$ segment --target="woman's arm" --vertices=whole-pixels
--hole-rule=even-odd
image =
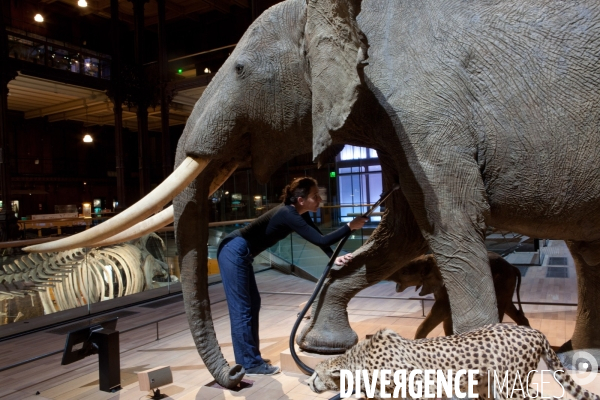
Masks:
[[[344,225],[338,229],[326,235],[323,235],[307,213],[300,215],[296,211],[291,211],[288,215],[287,221],[288,226],[306,240],[322,248],[325,253],[330,257],[333,253],[329,246],[339,241],[353,230],[361,228],[369,218],[358,217],[349,223]]]
[[[324,236],[315,225],[308,214],[299,215],[297,212],[290,212],[287,217],[288,217],[286,222],[289,227],[303,238],[309,242],[323,248],[332,245],[340,240],[351,231],[348,225],[346,224],[334,231]],[[329,252],[324,249],[325,252],[332,254],[331,248]]]

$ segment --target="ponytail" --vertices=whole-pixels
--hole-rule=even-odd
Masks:
[[[317,186],[317,182],[315,179],[308,177],[303,177],[301,178],[297,178],[295,179],[283,189],[280,199],[285,205],[289,205],[296,204],[300,196],[306,198],[313,187]]]

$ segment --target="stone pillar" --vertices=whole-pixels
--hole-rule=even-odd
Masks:
[[[125,184],[124,152],[123,147],[123,129],[122,112],[123,94],[121,88],[121,70],[119,12],[119,0],[111,0],[111,24],[112,46],[113,51],[111,67],[111,78],[113,98],[112,99],[114,105],[113,109],[114,113],[116,170],[117,186],[117,200],[119,203],[118,209],[123,209],[127,207]]]
[[[11,180],[10,176],[9,163],[10,157],[8,145],[8,130],[7,126],[8,110],[8,89],[7,84],[14,76],[11,77],[8,70],[8,42],[7,33],[4,20],[4,10],[5,4],[3,1],[0,5],[0,179],[1,193],[3,204],[3,210],[0,216],[0,240],[5,241],[9,240],[9,235],[11,223],[14,224],[14,217],[11,206],[11,190],[10,186]],[[9,8],[11,3],[7,2]]]
[[[159,45],[158,58],[160,85],[161,123],[161,131],[162,163],[163,179],[170,175],[173,170],[173,165],[170,142],[169,119],[169,106],[170,100],[168,97],[168,82],[169,80],[166,41],[165,0],[157,0],[158,12],[158,47]]]
[[[253,22],[256,19],[258,10],[258,0],[250,0],[251,12],[251,18]]]
[[[137,97],[137,116],[138,138],[139,182],[140,198],[149,192],[150,186],[150,159],[148,151],[148,110],[148,100],[141,95]],[[128,0],[133,3],[134,15],[135,61],[138,73],[141,74],[140,81],[145,81],[143,65],[144,59],[144,5],[149,0]]]

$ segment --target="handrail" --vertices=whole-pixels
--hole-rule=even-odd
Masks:
[[[13,364],[4,367],[0,367],[0,372],[2,372],[32,362],[57,354],[61,353],[65,350],[62,349],[47,353]],[[119,332],[122,333],[127,333],[156,323],[157,333],[157,340],[160,340],[159,336],[158,323],[168,319],[180,316],[185,314],[185,312],[175,314],[139,325]],[[359,295],[352,297],[355,298],[398,300],[416,300],[422,302],[423,312],[424,317],[424,310],[423,301],[435,301],[435,298],[405,298],[395,297],[373,296],[362,296]],[[528,302],[521,302],[521,304],[534,305],[565,306],[577,306],[577,304],[567,303]],[[272,294],[295,295],[304,295],[309,296],[313,293],[289,292],[281,292],[261,291],[261,294]],[[177,294],[174,296],[169,296],[158,299],[153,299],[152,301],[162,300],[168,298],[178,296],[181,294]],[[211,305],[226,301],[223,299],[211,303]]]
[[[23,247],[36,244],[44,243],[60,239],[65,236],[61,236],[59,237],[50,237],[34,239],[20,240],[4,242],[0,242],[0,249],[6,248],[17,247]],[[250,223],[256,219],[244,219],[242,220],[237,220],[216,222],[212,222],[207,225],[210,227],[214,227],[232,225],[240,224],[245,223]],[[160,228],[154,232],[174,232],[174,226],[166,226],[168,227]],[[35,220],[40,222],[51,221],[49,222],[60,220]],[[101,217],[96,217],[91,220],[103,219]],[[61,222],[68,219],[61,219]],[[75,220],[80,221],[80,219],[72,219]],[[25,222],[23,221],[17,221],[20,222]],[[29,229],[34,229],[32,228],[26,228]]]
[[[182,56],[167,60],[168,63],[182,60],[198,56],[215,52],[222,50],[233,48],[237,47],[237,43],[220,47],[187,55]],[[145,66],[153,65],[158,63],[158,61],[151,61],[146,63],[142,64]]]
[[[0,372],[1,372],[35,361],[57,354],[61,353],[65,350],[63,349],[47,353],[16,363],[0,368]],[[186,313],[182,312],[176,314],[165,317],[149,322],[131,328],[124,330],[118,332],[121,333],[126,333],[145,327],[149,325],[156,324],[157,328],[157,339],[155,340],[160,340],[159,335],[158,327],[158,323],[168,319],[183,315]],[[211,303],[211,305],[219,303],[226,300],[224,299]],[[168,296],[165,298],[169,298],[181,295],[179,294],[173,296]],[[156,299],[151,300],[156,302]],[[163,298],[157,300],[163,300]]]
[[[236,44],[229,45],[200,52],[183,56],[168,60],[168,62],[178,61],[180,60],[206,54],[226,49],[233,48],[237,46],[237,42]]]
[[[46,36],[27,31],[22,29],[10,26],[7,26],[6,29],[9,35],[18,37],[42,44],[48,44],[61,47],[67,50],[76,51],[82,54],[93,56],[99,58],[110,60],[111,56],[107,54],[92,50],[88,48],[76,45],[71,43],[50,38]]]
[[[378,299],[391,300],[406,300],[429,301],[435,301],[435,298],[417,298],[411,297],[407,298],[397,297],[373,296],[365,296],[357,295],[352,298]],[[531,302],[521,301],[521,304],[534,305],[564,306],[578,306],[578,303],[567,303]],[[289,292],[277,292],[261,291],[261,294],[274,294],[297,295],[302,295],[309,296],[313,293]]]
[[[25,247],[25,246],[48,242],[60,239],[62,237],[49,237],[45,238],[31,239],[5,242],[0,242],[0,249],[4,248],[19,247]]]

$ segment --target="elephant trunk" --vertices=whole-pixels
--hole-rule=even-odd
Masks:
[[[207,279],[208,273],[207,263],[208,221],[208,200],[207,195],[210,181],[205,178],[207,174],[202,174],[199,178],[174,199],[175,225],[177,246],[180,259],[182,289],[184,298],[185,309],[193,338],[198,352],[210,373],[221,386],[232,389],[241,381],[245,373],[244,369],[241,365],[229,366],[222,353],[217,340],[212,319]]]

